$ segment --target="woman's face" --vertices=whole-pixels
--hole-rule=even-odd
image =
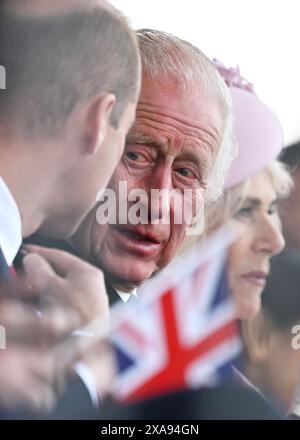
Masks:
[[[261,300],[261,294],[266,282],[266,278],[269,272],[269,261],[270,257],[281,251],[284,246],[284,241],[280,229],[280,224],[277,212],[277,197],[271,181],[267,172],[263,171],[251,179],[244,195],[243,201],[234,215],[234,221],[243,225],[242,232],[238,237],[234,244],[230,247],[229,254],[228,270],[230,287],[237,306],[237,316],[241,319],[247,319],[251,318],[260,310]]]

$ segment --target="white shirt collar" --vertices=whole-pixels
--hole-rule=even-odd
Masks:
[[[10,266],[15,258],[22,243],[22,228],[20,212],[14,199],[3,179],[0,176],[0,245],[7,263]]]
[[[129,292],[124,292],[117,289],[115,289],[118,294],[124,303],[126,303],[129,299],[131,296],[132,295],[136,297],[137,297],[137,289],[135,289],[131,292],[127,293]]]

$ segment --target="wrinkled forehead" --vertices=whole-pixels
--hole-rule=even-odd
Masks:
[[[209,99],[203,94],[201,87],[195,89],[193,93],[189,93],[185,92],[173,82],[165,83],[143,78],[143,85],[137,108],[136,117],[135,121],[127,137],[127,144],[132,143],[143,143],[143,139],[147,145],[158,147],[182,144],[181,151],[194,150],[195,155],[201,151],[201,156],[207,153],[210,165],[205,168],[208,174],[210,173],[222,139],[223,127],[222,115],[217,100]]]
[[[201,81],[197,82],[190,90],[186,90],[180,83],[179,79],[176,81],[172,79],[162,78],[151,78],[143,73],[141,91],[137,111],[141,109],[146,105],[150,106],[159,111],[170,114],[170,116],[174,115],[181,119],[193,122],[195,125],[203,120],[208,120],[217,127],[220,125],[222,117],[219,102],[217,98],[209,95],[206,88],[202,87]]]

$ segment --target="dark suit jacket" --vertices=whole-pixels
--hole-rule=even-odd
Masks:
[[[113,402],[108,402],[103,405],[99,414],[100,418],[104,420],[196,420],[270,420],[281,419],[281,415],[274,409],[268,401],[263,398],[256,392],[246,387],[233,384],[221,385],[212,388],[202,388],[198,390],[185,390],[166,394],[161,396],[131,404],[123,405],[117,404]]]

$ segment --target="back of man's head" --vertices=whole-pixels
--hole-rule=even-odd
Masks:
[[[135,100],[138,91],[140,63],[136,38],[123,16],[106,2],[98,0],[49,1],[45,0],[5,0],[1,3],[0,26],[0,65],[4,66],[6,73],[6,90],[1,90],[0,109],[0,122],[3,121],[16,132],[38,137],[57,136],[77,104],[86,102],[104,92],[115,94],[117,102],[111,117],[111,124],[117,127],[119,119],[129,102]]]

